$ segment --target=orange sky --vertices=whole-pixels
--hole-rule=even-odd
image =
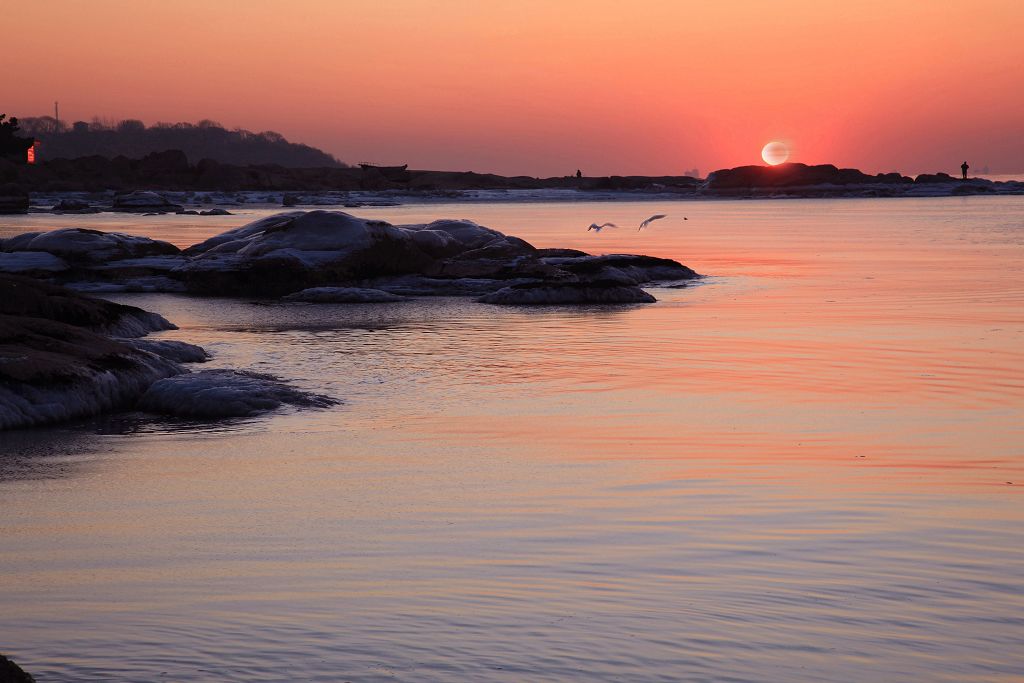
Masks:
[[[278,131],[290,139],[318,146],[349,162],[408,163],[413,167],[561,176],[581,167],[587,174],[672,174],[759,162],[762,144],[775,138],[792,141],[794,161],[858,167],[868,171],[956,171],[963,158],[994,173],[1024,172],[1024,3],[1019,0],[895,2],[747,1],[720,2],[589,0],[414,0],[373,3],[330,0],[33,0],[5,8],[1,33],[6,68],[0,75],[0,110],[21,116],[52,114],[53,100],[60,99],[62,119],[139,118],[147,122],[212,119],[231,127]]]

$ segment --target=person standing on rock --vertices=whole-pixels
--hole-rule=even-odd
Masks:
[[[968,162],[964,161],[961,166],[963,180],[966,180],[968,176],[967,175],[969,167]]]

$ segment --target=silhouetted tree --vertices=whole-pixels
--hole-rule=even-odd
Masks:
[[[118,122],[95,118],[86,126],[75,125],[70,129],[58,130],[52,117],[24,118],[23,126],[43,142],[46,158],[73,158],[96,155],[111,158],[118,156],[138,159],[155,152],[180,149],[193,164],[204,158],[237,165],[275,164],[288,167],[334,167],[343,165],[331,155],[310,146],[288,142],[280,133],[269,131],[257,133],[242,129],[227,130],[216,121],[205,119],[195,124],[161,122],[147,128],[140,120],[128,119]]]
[[[34,145],[34,138],[30,137],[26,138],[16,135],[20,130],[20,121],[15,117],[11,117],[8,121],[6,114],[0,114],[0,158],[4,158],[19,162],[26,162],[26,151]]]

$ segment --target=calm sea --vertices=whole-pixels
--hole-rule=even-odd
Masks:
[[[338,408],[217,424],[166,422],[128,414],[67,427],[0,435],[0,649],[44,681],[1021,681],[1024,673],[1024,196],[925,199],[415,205],[350,211],[399,223],[462,216],[542,245],[673,257],[709,276],[690,288],[654,289],[655,305],[594,308],[499,308],[457,299],[424,299],[388,305],[298,305],[146,294],[117,298],[167,315],[182,328],[159,336],[200,343],[213,353],[212,367],[255,368],[344,400]],[[28,216],[0,220],[0,235],[63,226],[110,228],[189,244],[267,212],[251,211],[228,217]],[[631,225],[656,212],[670,215],[645,230],[584,231],[593,221]]]

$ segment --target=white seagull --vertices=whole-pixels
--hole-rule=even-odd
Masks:
[[[648,218],[641,223],[638,228],[638,231],[642,229],[647,226],[654,221],[667,217],[667,215],[663,214],[657,214]]]
[[[599,225],[595,223],[593,223],[588,227],[587,232],[592,230],[599,233],[603,228],[610,227],[617,228],[618,226],[613,223],[604,223]]]

